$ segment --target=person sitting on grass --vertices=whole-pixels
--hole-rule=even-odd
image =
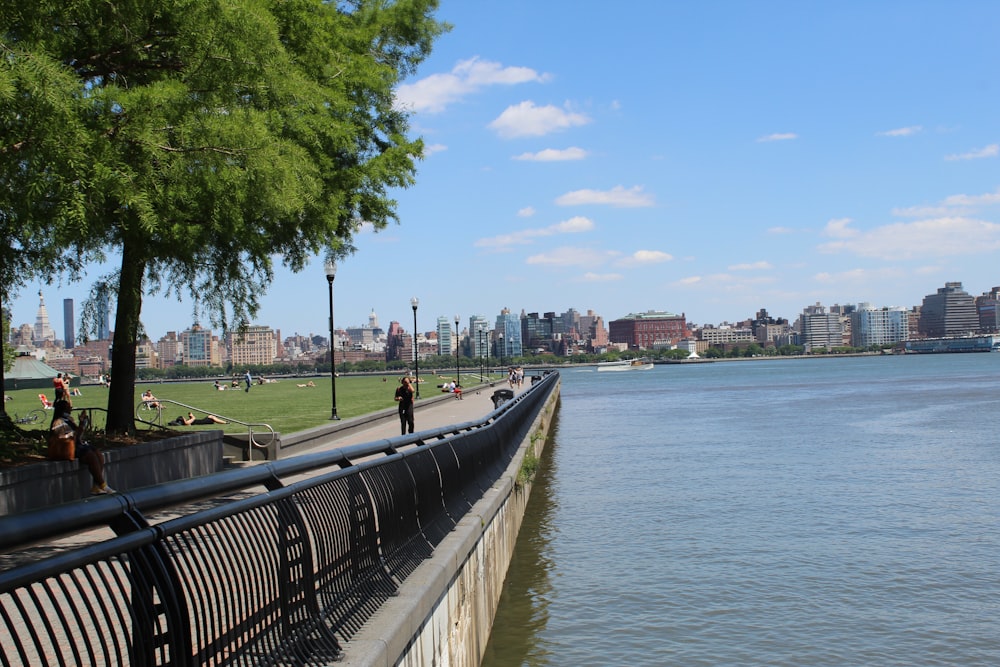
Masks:
[[[179,416],[174,420],[168,423],[168,425],[174,425],[178,426],[183,425],[198,425],[221,424],[227,424],[228,422],[212,414],[206,414],[206,416],[202,418],[195,418],[193,413],[189,412],[186,418],[182,416]]]

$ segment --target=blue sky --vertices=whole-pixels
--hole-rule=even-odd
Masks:
[[[997,256],[1000,245],[1000,49],[1000,2],[968,0],[961,2],[673,2],[653,0],[613,4],[583,0],[443,0],[438,17],[455,25],[416,74],[399,91],[399,101],[413,111],[412,128],[428,145],[414,187],[398,193],[400,224],[358,237],[359,252],[340,266],[335,284],[336,325],[361,325],[373,309],[384,327],[393,319],[412,329],[411,296],[420,298],[419,329],[432,330],[437,317],[485,315],[492,321],[501,309],[537,311],[593,310],[609,321],[633,311],[661,310],[684,314],[698,324],[743,320],[765,307],[772,316],[794,319],[806,305],[867,302],[880,306],[913,306],[948,281],[960,281],[973,296],[1000,284]],[[257,323],[280,328],[283,335],[326,332],[327,286],[320,260],[298,275],[281,272],[265,298]],[[191,324],[192,304],[147,298],[142,319],[153,338]],[[86,284],[42,287],[53,324],[62,333],[62,298],[83,299]],[[34,322],[38,285],[25,287],[14,305],[14,323]]]

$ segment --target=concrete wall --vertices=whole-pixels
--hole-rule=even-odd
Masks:
[[[406,667],[425,667],[431,665],[462,667],[479,665],[489,637],[503,585],[531,490],[531,480],[519,479],[518,475],[528,450],[540,458],[559,398],[558,384],[504,474],[437,547],[432,557],[423,563],[404,582],[397,596],[390,599],[344,647],[345,657],[339,664],[347,667],[400,665]]]
[[[103,451],[106,479],[113,488],[125,490],[217,472],[223,468],[222,431],[200,431],[156,441]],[[0,471],[0,515],[17,513],[88,497],[92,482],[89,471],[77,461],[47,461]]]

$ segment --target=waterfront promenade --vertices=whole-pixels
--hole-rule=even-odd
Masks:
[[[437,387],[421,384],[421,399],[415,403],[415,428],[416,432],[480,419],[494,409],[492,397],[494,391],[509,388],[506,382],[496,381],[492,387],[488,384],[469,387],[460,400],[443,393]],[[356,444],[378,441],[400,436],[399,418],[394,413],[375,421],[362,417],[333,422],[335,430],[318,445],[296,453],[308,454]],[[0,552],[0,571],[115,537],[113,531],[105,526],[90,529],[5,553]],[[202,501],[188,506],[176,507],[150,514],[148,518],[154,524],[212,506],[265,491],[265,487],[261,486]],[[319,470],[287,478],[284,482],[289,483],[318,474]],[[251,462],[235,462],[240,466],[260,465],[267,462],[259,459]],[[527,379],[523,387],[514,390],[517,395],[530,385]],[[387,391],[395,391],[395,386],[387,382]],[[355,427],[352,422],[366,422],[364,425]],[[124,494],[129,489],[119,489]]]

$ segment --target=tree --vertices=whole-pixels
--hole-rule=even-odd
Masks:
[[[0,309],[14,297],[25,283],[39,277],[49,282],[63,282],[77,277],[84,261],[99,257],[85,232],[85,195],[79,186],[80,168],[87,160],[87,136],[78,120],[83,106],[77,81],[59,62],[45,54],[14,47],[19,39],[11,30],[0,39],[0,228],[4,242],[0,247]],[[4,325],[4,364],[0,371],[0,383],[13,360],[6,347],[8,328]],[[0,423],[5,428],[13,428],[4,408],[0,406]],[[5,7],[0,10],[0,20],[7,27],[6,17],[14,7]]]
[[[449,27],[432,19],[438,0],[294,0],[165,0],[153,3],[110,3],[103,0],[36,0],[31,3],[6,3],[0,12],[10,49],[60,66],[61,82],[71,78],[75,87],[61,92],[77,101],[66,123],[75,130],[67,151],[84,149],[88,160],[73,163],[71,186],[40,188],[42,197],[74,203],[89,243],[121,253],[120,269],[107,279],[117,299],[112,356],[113,377],[108,406],[109,431],[133,430],[132,402],[143,295],[162,291],[170,297],[190,293],[215,326],[251,321],[278,261],[297,272],[315,255],[340,256],[353,251],[351,238],[362,222],[380,230],[397,217],[389,189],[412,185],[423,142],[407,138],[408,116],[393,106],[393,87],[429,54],[433,40]],[[42,155],[31,169],[41,172],[59,157]],[[22,221],[41,223],[40,215],[28,215]]]

